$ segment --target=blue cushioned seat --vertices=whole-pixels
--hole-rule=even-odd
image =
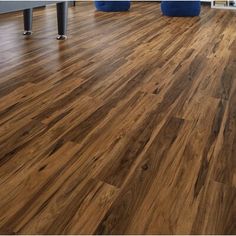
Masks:
[[[201,4],[200,1],[169,1],[165,0],[161,2],[161,8],[162,12],[165,16],[180,17],[189,17],[198,16],[200,13],[201,8]]]
[[[97,9],[97,10],[107,12],[115,12],[124,11],[128,11],[130,7],[130,1],[95,1],[95,5]]]

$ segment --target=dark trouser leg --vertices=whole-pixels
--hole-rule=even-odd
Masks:
[[[66,39],[67,23],[68,11],[68,2],[59,2],[61,3],[57,3],[57,14],[58,30],[58,35],[57,39],[60,40]]]
[[[32,33],[32,21],[33,13],[33,9],[26,9],[23,11],[24,21],[24,35],[31,35]]]

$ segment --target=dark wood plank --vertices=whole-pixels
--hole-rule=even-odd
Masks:
[[[235,234],[236,230],[236,223],[235,225],[236,217],[236,190],[234,187],[230,187],[221,183],[212,181],[208,185],[201,201],[199,209],[195,220],[193,225],[192,234],[215,234],[215,232],[226,235]]]

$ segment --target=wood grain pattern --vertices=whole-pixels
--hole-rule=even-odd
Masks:
[[[69,8],[68,41],[54,41],[56,14],[54,6],[36,10],[34,24],[35,33],[29,38],[21,37],[21,15],[17,13],[1,15],[0,63],[0,234],[236,234],[236,55],[236,15],[235,11],[216,10],[204,5],[200,17],[188,18],[170,18],[162,16],[157,2],[133,3],[131,11],[122,13],[108,13],[96,12],[92,3],[79,2],[76,7]]]

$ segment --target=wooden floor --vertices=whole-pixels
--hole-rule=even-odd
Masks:
[[[133,3],[131,11],[124,13],[97,13],[91,3],[77,3],[77,7],[69,9],[69,21],[68,40],[63,42],[56,41],[56,12],[54,7],[35,11],[34,19],[34,35],[27,40],[22,35],[22,17],[17,13],[0,17],[0,192],[0,234],[194,234],[236,234],[236,12],[211,9],[203,5],[201,16],[193,18],[168,18],[161,15],[159,3],[148,3]]]

